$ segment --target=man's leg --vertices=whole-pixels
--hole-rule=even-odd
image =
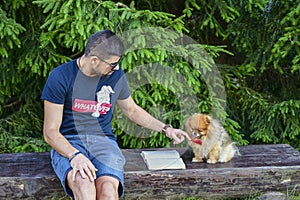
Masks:
[[[91,182],[89,178],[82,178],[82,177],[79,172],[77,174],[76,172],[75,181],[72,181],[72,170],[68,172],[67,179],[68,185],[72,191],[74,195],[75,200],[95,200],[96,198],[96,194],[95,181]]]
[[[119,199],[118,196],[118,192],[119,182],[116,178],[108,176],[102,176],[98,178],[97,177],[96,182],[97,200],[115,200]]]

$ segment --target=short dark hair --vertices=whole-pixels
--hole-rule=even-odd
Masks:
[[[99,31],[90,36],[86,45],[84,53],[87,56],[91,56],[93,55],[104,58],[108,58],[111,56],[122,56],[124,53],[124,46],[122,42],[118,36],[110,30],[106,29],[105,30]]]

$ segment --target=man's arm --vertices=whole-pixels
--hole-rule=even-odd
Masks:
[[[118,104],[123,113],[132,121],[146,128],[159,132],[164,128],[165,124],[155,118],[135,103],[131,96],[130,96],[126,99],[117,101]],[[174,139],[174,143],[176,144],[180,143],[184,140],[184,136],[188,139],[190,140],[189,136],[183,131],[179,129],[175,129],[170,127],[166,129],[166,135],[170,138]]]
[[[60,104],[56,104],[45,100],[44,103],[44,129],[43,127],[44,137],[45,141],[54,149],[64,157],[69,158],[77,152],[79,151],[70,144],[66,138],[61,134],[59,130],[62,122],[63,110],[64,105]],[[75,180],[75,176],[78,170],[83,178],[88,176],[92,182],[96,177],[95,173],[96,169],[90,161],[82,154],[78,154],[70,163],[73,169],[73,180]]]
[[[164,123],[156,119],[143,109],[135,103],[131,96],[130,96],[126,99],[122,100],[118,100],[117,102],[120,108],[125,115],[132,121],[144,127],[158,132],[162,130],[165,125]]]
[[[64,105],[59,104],[55,104],[45,100],[44,103],[44,128],[43,126],[44,137],[45,141],[54,149],[63,156],[68,158],[78,151],[78,150],[71,145],[60,132],[59,130],[61,125],[63,112],[63,107]]]

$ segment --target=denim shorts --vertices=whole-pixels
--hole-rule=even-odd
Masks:
[[[120,198],[123,195],[124,187],[124,171],[125,159],[116,141],[112,140],[105,136],[101,135],[66,135],[65,138],[77,149],[91,161],[98,170],[96,173],[96,178],[103,176],[110,176],[115,178],[119,181],[118,194]],[[69,196],[73,198],[74,196],[72,191],[69,187],[67,183],[67,174],[72,168],[68,159],[69,158],[64,157],[57,152],[53,149],[51,149],[52,166],[56,174],[60,180],[63,187],[65,191]]]

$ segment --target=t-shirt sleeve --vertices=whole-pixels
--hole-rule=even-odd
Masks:
[[[120,80],[119,82],[121,86],[121,89],[118,99],[122,100],[126,99],[130,96],[130,92],[127,79],[125,73],[123,73],[121,78],[121,82]]]
[[[59,70],[53,70],[49,76],[44,87],[41,97],[42,100],[46,100],[53,103],[60,104],[64,104],[66,96],[67,87],[65,79],[62,74]]]

